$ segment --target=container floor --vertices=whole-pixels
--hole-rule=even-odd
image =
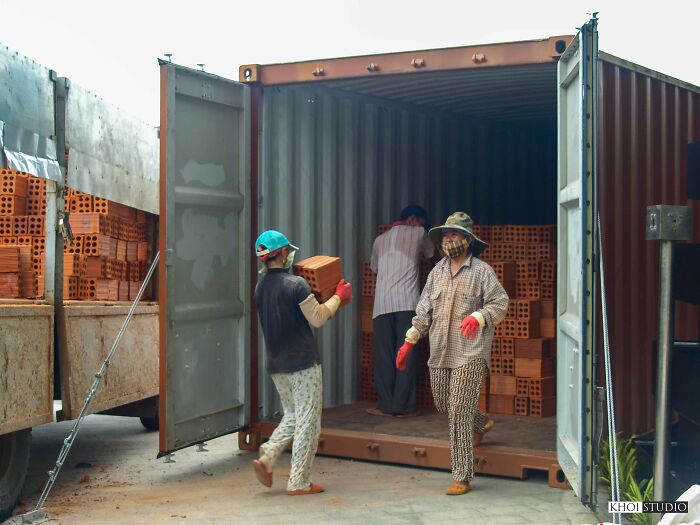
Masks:
[[[418,416],[408,418],[380,417],[367,414],[366,409],[376,405],[373,403],[364,403],[360,402],[324,409],[322,417],[322,428],[366,432],[389,435],[435,439],[449,441],[447,416],[430,409],[420,409]],[[548,451],[556,451],[556,417],[537,418],[503,415],[491,415],[495,423],[494,427],[484,440],[484,445],[501,446]]]

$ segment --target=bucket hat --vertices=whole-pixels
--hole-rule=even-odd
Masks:
[[[472,230],[474,223],[470,216],[463,212],[455,212],[447,218],[444,224],[431,229],[429,232],[429,237],[433,243],[439,247],[441,243],[444,233],[451,231],[456,231],[472,238],[472,242],[470,248],[471,252],[476,256],[483,252],[489,245],[477,237]]]

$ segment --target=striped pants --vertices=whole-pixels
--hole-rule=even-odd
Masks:
[[[322,396],[322,378],[321,365],[315,365],[307,369],[291,373],[278,373],[270,375],[280,396],[284,414],[282,419],[266,443],[260,446],[262,454],[266,456],[273,465],[289,443],[293,438],[292,457],[290,475],[286,490],[303,490],[309,487],[311,480],[311,468],[316,451],[321,428]]]
[[[441,413],[447,413],[449,422],[451,460],[453,479],[459,482],[471,482],[474,475],[473,439],[472,432],[483,432],[487,419],[486,415],[477,409],[478,399],[483,378],[486,368],[486,363],[484,359],[474,359],[466,364],[453,369],[445,368],[430,368],[431,387],[436,408]]]

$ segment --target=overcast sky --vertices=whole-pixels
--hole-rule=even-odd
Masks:
[[[699,30],[700,1],[555,1],[447,1],[317,0],[237,2],[134,0],[111,1],[87,0],[0,0],[0,42],[65,76],[153,125],[158,124],[159,80],[156,59],[172,52],[174,62],[193,67],[204,62],[206,70],[236,80],[239,65],[247,63],[270,63],[394,51],[543,38],[554,35],[573,34],[592,11],[599,11],[600,49],[700,86]]]

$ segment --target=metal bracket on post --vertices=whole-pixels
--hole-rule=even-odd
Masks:
[[[692,209],[686,206],[656,205],[647,207],[646,222],[646,240],[661,240],[660,251],[659,317],[658,360],[656,395],[656,426],[654,452],[654,501],[665,501],[670,452],[670,395],[669,388],[674,330],[674,300],[673,285],[674,245],[676,241],[690,240],[692,235]],[[654,516],[653,523],[657,522],[660,516]]]

